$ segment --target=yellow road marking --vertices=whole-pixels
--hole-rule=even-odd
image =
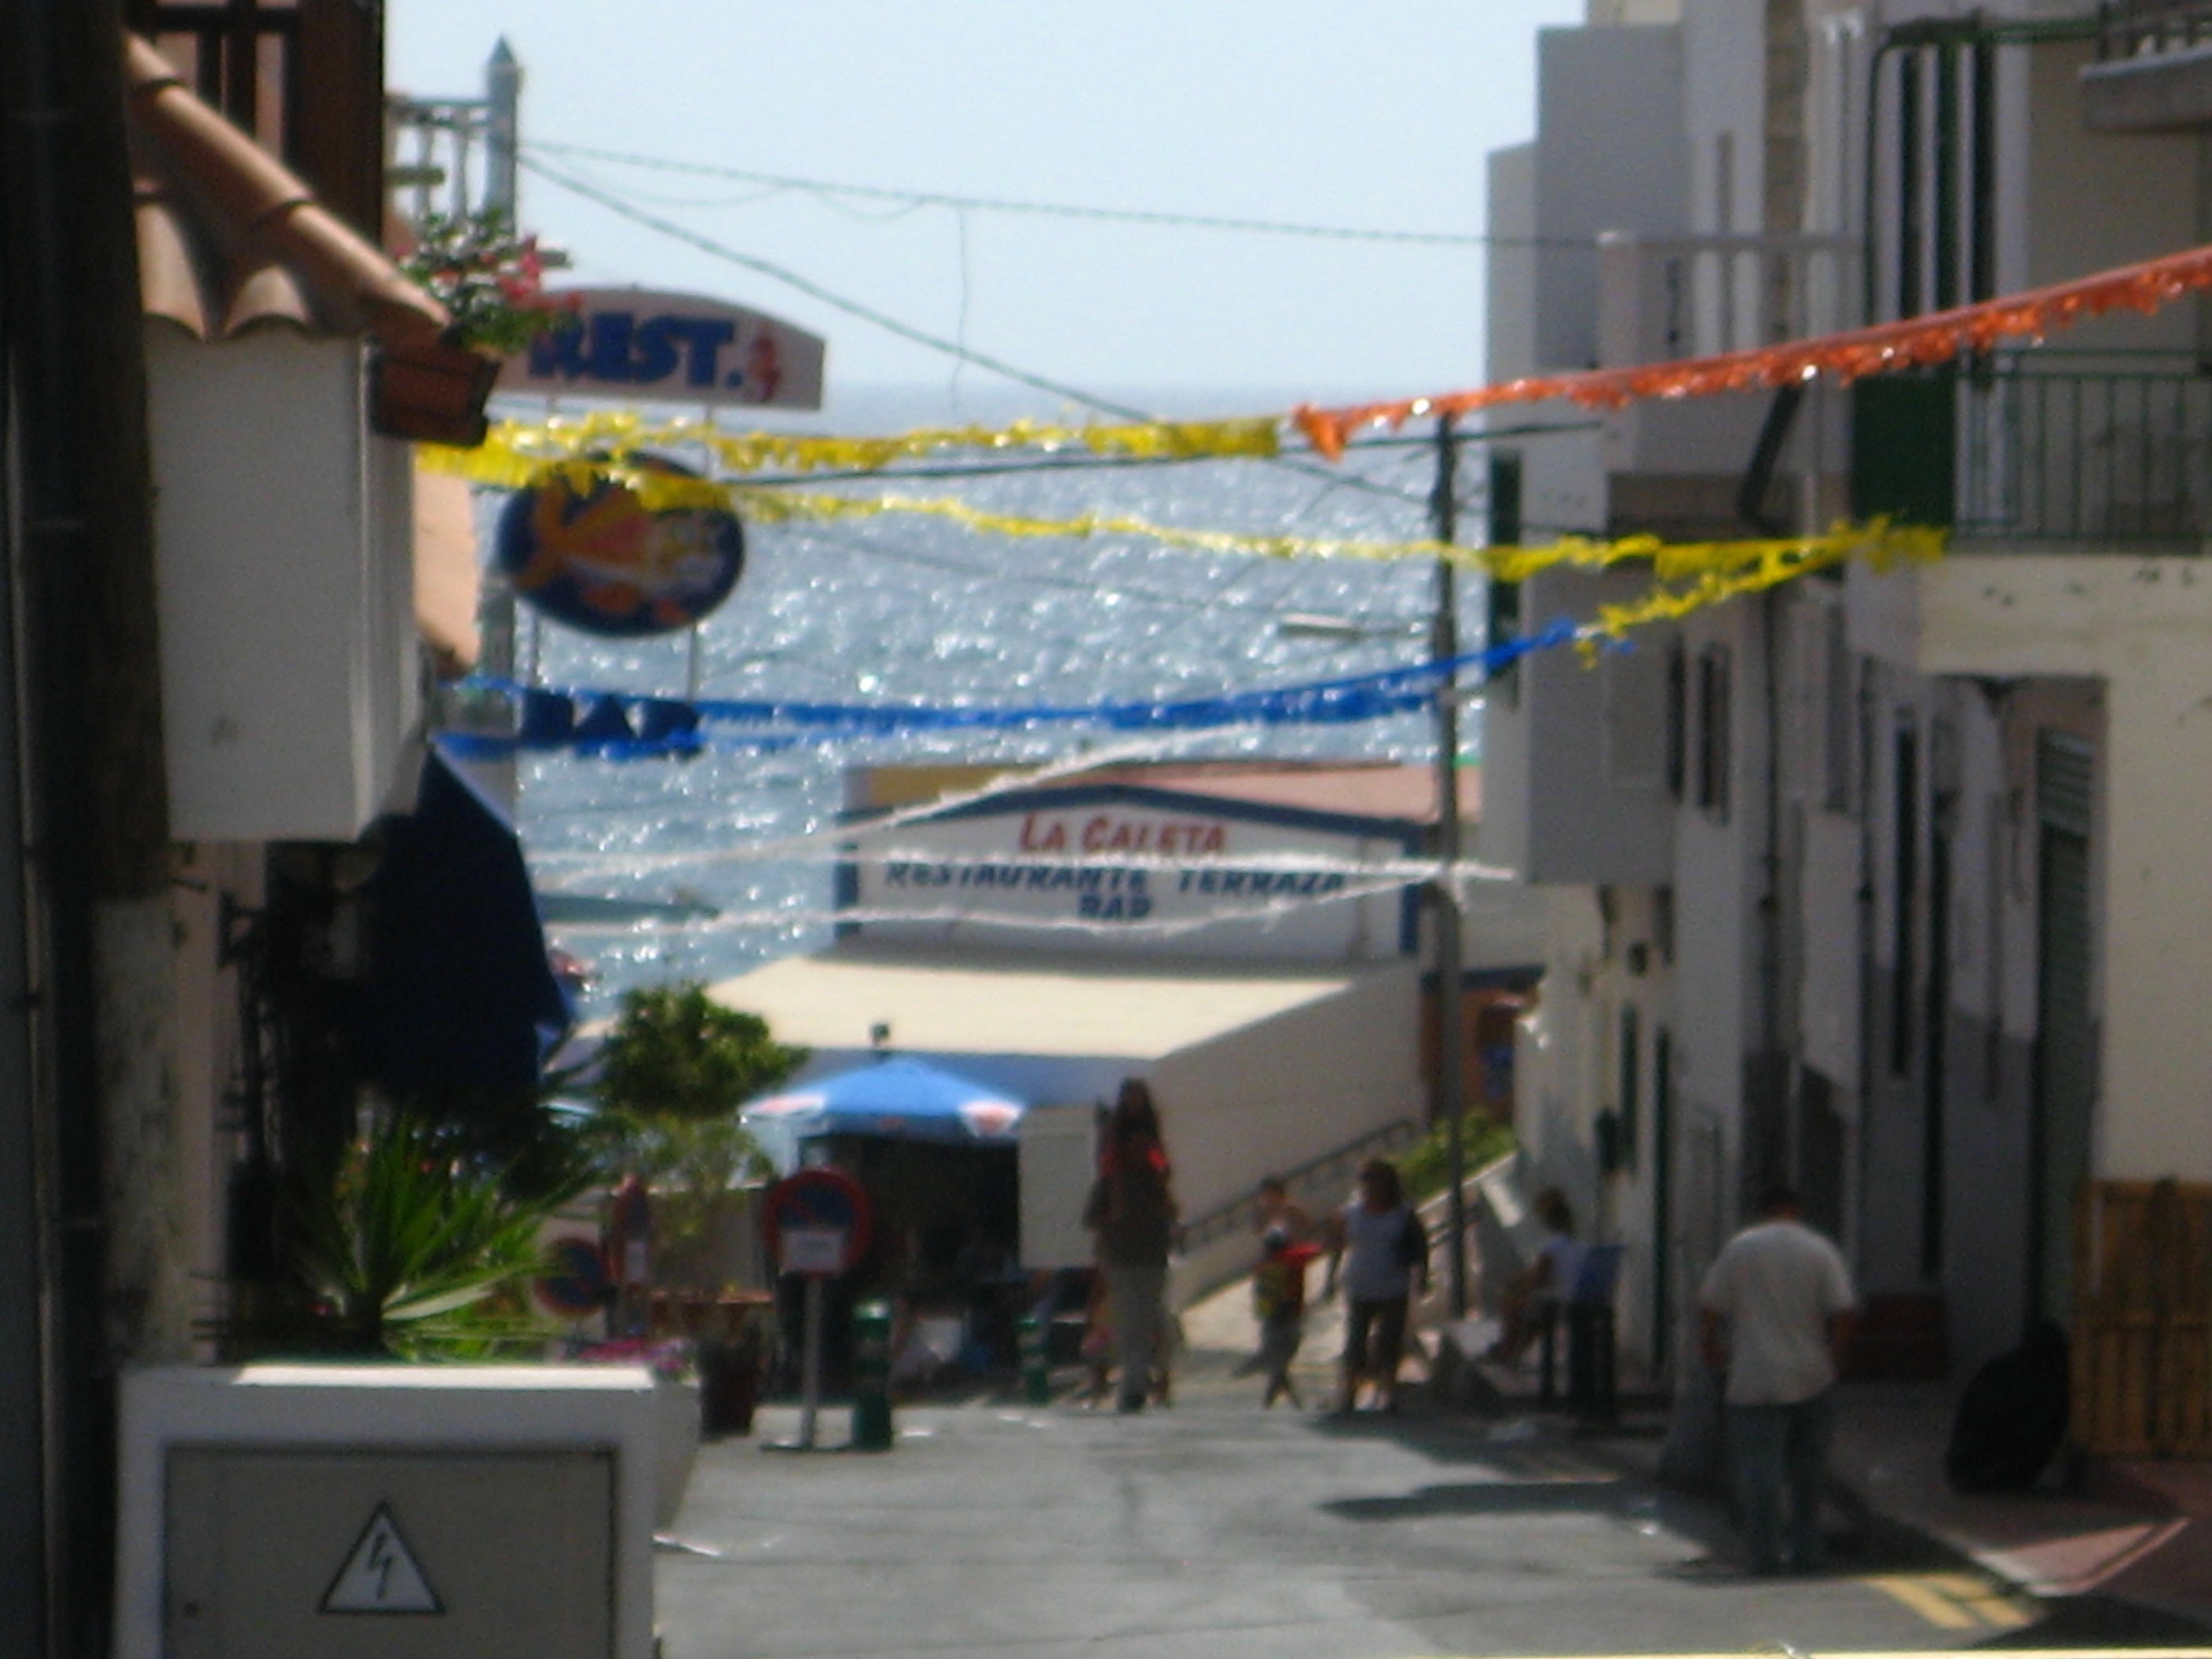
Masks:
[[[1922,1578],[1900,1576],[1870,1577],[1863,1582],[1887,1594],[1933,1626],[1946,1629],[1969,1629],[1977,1627],[1980,1622],[1977,1615],[1950,1599]]]
[[[2031,1622],[2033,1615],[2007,1595],[1994,1581],[1970,1574],[1929,1574],[1871,1577],[1863,1581],[1888,1595],[1931,1624],[1942,1629],[1962,1630],[1986,1626],[2001,1630],[2018,1629]]]
[[[1969,1574],[1928,1575],[1925,1581],[1959,1605],[1977,1613],[1984,1622],[1999,1629],[2017,1629],[2031,1622],[2033,1615],[2014,1601],[1996,1582],[1978,1575]]]

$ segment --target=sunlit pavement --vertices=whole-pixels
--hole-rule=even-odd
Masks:
[[[763,1411],[753,1436],[706,1447],[658,1577],[667,1659],[744,1655],[1267,1656],[1267,1659],[1411,1659],[1412,1656],[1928,1650],[1985,1646],[2172,1644],[2193,1635],[2188,1625],[2146,1626],[2138,1610],[2079,1599],[2059,1618],[1970,1563],[1879,1527],[1842,1538],[1831,1572],[1814,1578],[1747,1578],[1717,1561],[1725,1528],[1711,1508],[1664,1493],[1617,1453],[1633,1443],[1583,1441],[1557,1419],[1444,1416],[1409,1400],[1403,1415],[1325,1419],[1326,1368],[1306,1364],[1307,1410],[1261,1410],[1259,1380],[1231,1376],[1234,1356],[1193,1341],[1171,1408],[1128,1415],[979,1395],[900,1407],[891,1451],[764,1451],[795,1431],[795,1412]],[[822,1415],[823,1446],[842,1444],[848,1419],[841,1407]]]

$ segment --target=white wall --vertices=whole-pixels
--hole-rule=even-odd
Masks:
[[[1547,368],[1588,367],[1596,362],[1597,270],[1593,239],[1604,230],[1662,234],[1683,228],[1687,173],[1682,139],[1683,40],[1679,27],[1543,30],[1539,36],[1539,122],[1534,177],[1534,228],[1540,236],[1583,246],[1547,246],[1538,253],[1535,360]]]
[[[1418,1064],[1420,966],[1409,962],[1364,975],[1338,995],[1164,1056],[1150,1074],[1176,1167],[1178,1192],[1186,1216],[1194,1216],[1244,1195],[1258,1176],[1328,1153],[1396,1120],[1426,1117],[1427,1089]]]
[[[2094,59],[2089,43],[2074,43],[2021,52],[2027,131],[2014,140],[2025,153],[2029,183],[2013,224],[2021,246],[2002,287],[2041,285],[2191,247],[2203,241],[2197,204],[2197,138],[2193,135],[2149,137],[2086,133],[2082,126],[2079,70]],[[2195,306],[2181,303],[2148,320],[2130,313],[2106,321],[2087,320],[2052,343],[2075,350],[2112,345],[2188,349],[2195,343]]]
[[[165,732],[173,833],[179,840],[355,839],[395,788],[398,749],[419,707],[412,629],[410,486],[405,447],[371,436],[365,423],[362,349],[356,340],[310,340],[273,327],[213,347],[157,322],[148,328],[149,416],[155,476]]]
[[[1664,881],[1670,863],[1672,809],[1664,779],[1666,629],[1640,629],[1631,650],[1592,665],[1570,648],[1537,652],[1520,660],[1511,696],[1493,696],[1486,709],[1486,810],[1477,843],[1480,857],[1504,864],[1531,883]],[[1648,570],[1618,567],[1595,574],[1556,568],[1522,585],[1524,627],[1531,632],[1561,617],[1588,618],[1601,603],[1626,600],[1648,586]]]
[[[1534,143],[1492,151],[1487,159],[1488,231],[1494,240],[1486,252],[1486,374],[1492,382],[1528,377],[1537,371],[1534,329],[1539,262],[1536,250],[1528,243],[1536,232],[1534,196],[1535,152]]]
[[[2206,781],[2212,772],[2212,576],[2197,558],[1978,556],[1882,580],[1917,583],[1921,651],[1928,672],[1994,676],[2083,676],[2105,681],[2107,723],[2100,794],[2102,1052],[2095,1171],[2100,1178],[2212,1179],[2212,1020],[2203,1018],[2202,987],[2212,982],[2212,861],[2205,853]]]

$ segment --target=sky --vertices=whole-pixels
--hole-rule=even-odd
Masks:
[[[795,273],[823,290],[1060,384],[1111,396],[1141,392],[1152,413],[1261,412],[1294,400],[1401,396],[1481,383],[1483,250],[1164,227],[844,196],[532,149],[558,145],[874,190],[1376,230],[1475,234],[1485,226],[1485,155],[1532,134],[1535,31],[1581,21],[1583,0],[391,0],[387,83],[419,98],[478,96],[486,58],[503,36],[521,64],[524,153],[691,234]],[[569,253],[573,280],[703,293],[779,316],[828,339],[831,415],[842,391],[913,386],[961,414],[1001,399],[1007,383],[525,172],[520,226]]]

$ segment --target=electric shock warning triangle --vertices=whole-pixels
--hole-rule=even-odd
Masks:
[[[445,1608],[399,1530],[388,1504],[380,1503],[322,1599],[318,1610],[325,1613],[444,1613]]]

